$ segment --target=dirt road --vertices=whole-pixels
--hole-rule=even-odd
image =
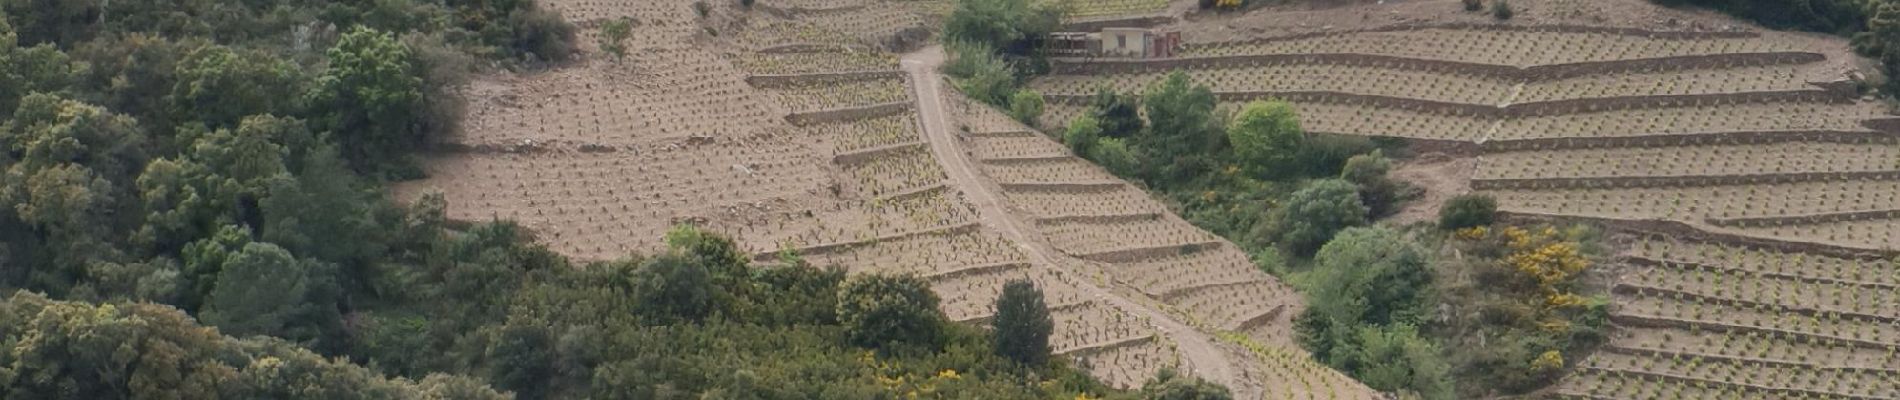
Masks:
[[[934,155],[949,177],[949,184],[960,190],[978,209],[981,223],[997,231],[1023,248],[1035,263],[1074,277],[1084,276],[1078,272],[1064,270],[1063,255],[1031,233],[1032,225],[1006,207],[1000,194],[1000,187],[982,177],[971,159],[962,149],[945,114],[940,86],[944,83],[937,70],[945,58],[940,46],[934,46],[903,56],[902,66],[912,78],[923,134]],[[1076,279],[1076,284],[1085,295],[1150,321],[1160,333],[1172,339],[1182,360],[1182,372],[1228,386],[1239,399],[1257,399],[1261,393],[1254,382],[1244,382],[1239,378],[1242,367],[1213,337],[1176,320],[1169,314],[1123,297],[1083,279]]]

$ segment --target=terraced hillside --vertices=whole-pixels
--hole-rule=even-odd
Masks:
[[[1316,362],[1293,343],[1291,318],[1305,308],[1301,297],[1288,286],[1258,269],[1238,247],[1179,218],[1138,188],[1070,153],[1066,148],[985,105],[946,90],[947,116],[956,120],[955,151],[964,152],[953,163],[973,165],[982,179],[975,189],[996,194],[1002,214],[1024,230],[1033,251],[1044,251],[1058,268],[1091,277],[1129,299],[1168,311],[1203,332],[1231,333],[1247,352],[1234,356],[1242,398],[1290,399],[1324,395],[1336,398],[1381,398],[1380,394]]]
[[[1900,392],[1892,383],[1900,370],[1900,304],[1894,303],[1892,248],[1899,244],[1900,132],[1881,104],[1861,99],[1842,73],[1850,66],[1842,41],[1801,35],[1740,30],[1664,31],[1579,25],[1528,25],[1455,22],[1404,24],[1239,40],[1219,39],[1190,44],[1182,58],[1166,60],[1074,60],[1057,63],[1057,74],[1031,83],[1053,100],[1044,126],[1060,126],[1080,113],[1097,85],[1134,93],[1178,69],[1212,88],[1226,108],[1254,99],[1275,98],[1294,103],[1307,130],[1321,133],[1411,138],[1421,149],[1477,159],[1466,190],[1493,194],[1507,213],[1534,218],[1587,218],[1640,234],[1619,259],[1626,260],[1614,286],[1613,339],[1553,389],[1561,397],[1597,399],[1702,398],[1895,398]],[[1000,171],[1034,167],[1061,174],[1055,162],[1009,160],[996,163]],[[1173,242],[1193,242],[1190,236],[1153,227],[1131,228]],[[1049,223],[1056,233],[1100,217]],[[1082,186],[1066,190],[1108,192],[1106,188]],[[1136,214],[1140,208],[1104,202]]]
[[[448,216],[458,220],[514,219],[554,250],[578,259],[607,259],[659,249],[666,228],[686,222],[729,235],[760,260],[776,260],[782,251],[793,251],[814,264],[841,266],[854,273],[911,273],[927,278],[943,300],[942,309],[952,320],[981,325],[994,315],[994,301],[1009,279],[1031,279],[1044,291],[1055,321],[1054,350],[1115,387],[1134,388],[1168,367],[1230,385],[1246,397],[1303,398],[1322,392],[1372,399],[1372,393],[1287,346],[1287,318],[1299,304],[1285,287],[1252,270],[1236,250],[1170,216],[1139,192],[1072,158],[1058,166],[1124,189],[1108,199],[1141,208],[1148,222],[1118,223],[1125,210],[1091,206],[1090,195],[1012,190],[1012,201],[1070,207],[1073,212],[1036,220],[1049,225],[1050,241],[1064,243],[1108,237],[1107,247],[1051,258],[1003,222],[1013,219],[969,200],[972,182],[952,182],[941,155],[957,153],[924,140],[926,110],[920,109],[917,78],[901,68],[897,56],[878,48],[894,33],[938,18],[949,2],[840,0],[765,2],[750,10],[725,4],[700,17],[690,1],[556,1],[547,5],[577,21],[591,39],[609,19],[631,18],[634,34],[624,61],[590,49],[585,60],[540,74],[487,76],[470,89],[471,108],[462,134],[427,165],[430,178],[396,187],[398,198],[440,190],[452,205]],[[1167,304],[1202,311],[1209,331],[1199,331],[1087,274],[1099,260],[1121,257],[1134,269],[1116,279],[1144,280],[1139,285]],[[1047,141],[1019,135],[1020,142],[992,148],[1025,157],[1067,155]],[[1254,352],[1213,338],[1212,328],[1242,330],[1269,344]],[[1174,258],[1127,251],[1143,242],[1161,249],[1195,243],[1204,249]],[[1043,166],[1025,159],[1022,172],[1037,174]],[[1262,374],[1301,384],[1260,383]]]

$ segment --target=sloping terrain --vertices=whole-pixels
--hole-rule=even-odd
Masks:
[[[1420,2],[1305,12],[1314,21],[1368,20],[1340,27],[1304,25],[1301,32],[1247,33],[1247,17],[1185,25],[1190,43],[1181,59],[1059,62],[1056,75],[1031,83],[1053,99],[1044,126],[1059,126],[1079,114],[1097,84],[1134,92],[1178,69],[1213,89],[1225,107],[1268,97],[1294,102],[1305,128],[1316,133],[1412,138],[1416,149],[1476,160],[1463,189],[1492,194],[1508,214],[1533,218],[1583,218],[1636,234],[1612,290],[1614,332],[1607,348],[1585,360],[1553,392],[1575,398],[1894,398],[1900,340],[1890,258],[1900,218],[1893,201],[1900,192],[1900,137],[1883,105],[1860,97],[1849,78],[1855,61],[1841,39],[1749,29],[1634,1],[1591,2],[1616,20],[1572,18],[1557,12],[1578,2],[1512,2],[1541,14],[1507,23],[1475,21],[1469,16],[1391,21],[1372,18],[1429,7],[1456,8],[1452,2]],[[998,170],[1046,164],[1007,161]]]
[[[842,1],[764,2],[750,11],[734,4],[714,6],[703,18],[688,1],[555,1],[549,4],[583,27],[590,43],[607,21],[631,17],[633,29],[624,61],[590,47],[586,60],[538,74],[487,76],[468,91],[471,106],[463,132],[427,164],[431,178],[397,186],[401,199],[441,190],[452,205],[448,215],[460,220],[514,219],[554,250],[579,259],[608,259],[662,247],[661,236],[672,224],[689,223],[730,235],[760,260],[771,260],[787,249],[818,265],[839,265],[855,273],[914,273],[930,279],[951,319],[980,325],[994,314],[993,302],[1008,279],[1031,279],[1044,291],[1055,321],[1054,350],[1116,387],[1136,387],[1162,369],[1172,367],[1231,386],[1244,397],[1303,398],[1316,392],[1368,399],[1376,395],[1288,346],[1288,320],[1300,305],[1288,288],[1253,269],[1233,246],[1188,225],[1130,186],[1075,158],[1051,159],[1074,174],[1122,189],[1104,200],[1142,209],[1134,221],[1123,210],[1096,206],[1087,192],[996,190],[989,177],[1002,175],[989,154],[979,156],[981,171],[945,158],[970,142],[932,142],[925,136],[926,117],[949,121],[997,118],[993,114],[945,115],[943,103],[975,111],[960,96],[920,85],[917,76],[936,76],[932,68],[901,70],[896,55],[877,49],[884,39],[937,18],[948,3],[920,1]],[[1012,125],[1003,132],[1026,140],[993,148],[1001,151],[1053,150],[1040,156],[1068,157],[1060,147]],[[1006,195],[1011,211],[1032,204],[1066,205],[1072,212],[1033,217],[996,207]],[[1266,345],[1256,352],[1215,337],[1216,330],[1237,330]],[[1128,264],[1129,271],[1097,276],[1115,263]],[[1024,160],[1022,173],[1040,175],[1042,166]],[[1008,189],[1036,182],[999,178]],[[1106,238],[1097,249],[1071,245]],[[1199,249],[1165,257],[1162,252],[1191,247]],[[1163,307],[1197,311],[1172,314]]]

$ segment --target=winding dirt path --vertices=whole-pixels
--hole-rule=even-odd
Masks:
[[[941,46],[932,46],[903,56],[902,67],[910,74],[924,136],[934,155],[948,175],[950,184],[961,190],[978,209],[981,222],[1021,246],[1034,262],[1077,278],[1083,274],[1063,269],[1065,264],[1056,262],[1066,257],[1032,233],[1032,225],[1006,207],[998,186],[982,177],[974,163],[961,148],[946,116],[940,90],[943,80],[937,71],[945,58]],[[1211,336],[1174,319],[1171,315],[1116,294],[1083,279],[1074,282],[1085,295],[1147,319],[1159,333],[1171,338],[1181,359],[1183,372],[1229,387],[1239,399],[1259,398],[1261,390],[1252,382],[1245,382],[1239,377],[1243,367]]]

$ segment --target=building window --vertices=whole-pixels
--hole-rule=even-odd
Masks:
[[[1127,45],[1126,36],[1122,35],[1117,35],[1118,43],[1117,49],[1126,49]]]

